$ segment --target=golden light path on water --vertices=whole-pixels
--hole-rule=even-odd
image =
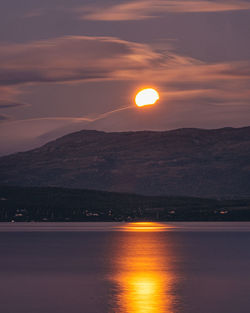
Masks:
[[[172,306],[173,302],[173,296],[171,292],[172,285],[175,280],[173,270],[171,270],[173,253],[167,244],[161,240],[161,231],[165,226],[159,223],[146,223],[130,223],[124,227],[125,233],[122,234],[122,245],[117,249],[115,257],[115,272],[116,270],[115,282],[118,291],[115,298],[115,307],[114,312],[119,313],[169,313],[173,312]]]
[[[133,223],[128,223],[128,224],[123,226],[122,229],[124,231],[133,231],[137,232],[140,231],[165,231],[173,229],[175,227],[161,223],[151,222],[135,222]]]

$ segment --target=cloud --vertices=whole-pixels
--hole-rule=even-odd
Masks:
[[[187,56],[179,55],[171,50],[167,52],[155,51],[149,45],[122,40],[117,38],[109,37],[68,36],[42,41],[38,41],[22,44],[8,44],[0,46],[0,107],[11,107],[23,105],[22,101],[17,101],[24,85],[49,83],[70,84],[81,81],[118,80],[136,81],[145,84],[155,84],[165,90],[165,98],[181,101],[188,99],[208,100],[209,103],[220,103],[235,100],[235,103],[249,103],[250,71],[250,60],[229,62],[207,63]],[[119,105],[116,109],[120,110]]]
[[[229,80],[245,80],[250,78],[250,73],[249,69],[250,61],[245,61],[222,63],[206,63],[196,59],[186,56],[179,55],[171,51],[167,52],[154,51],[149,45],[122,40],[117,38],[109,37],[68,36],[44,41],[33,42],[24,44],[16,44],[2,45],[0,48],[0,84],[1,98],[9,99],[12,94],[17,95],[20,93],[20,86],[27,84],[56,83],[69,83],[81,81],[100,80],[145,80],[145,77],[150,77],[150,81],[178,84],[196,82],[200,84],[216,80],[228,81]],[[3,92],[8,95],[3,97]]]
[[[47,9],[41,8],[37,8],[39,9],[34,9],[29,11],[23,15],[23,18],[30,18],[39,17],[45,14],[46,10]]]
[[[29,106],[29,104],[25,103],[22,102],[18,100],[18,96],[22,93],[24,93],[16,86],[0,86],[0,109],[6,109],[18,107]]]
[[[29,104],[23,103],[21,103],[16,101],[12,101],[8,100],[0,99],[0,109],[12,108],[17,107],[23,106],[27,106]]]
[[[49,141],[72,132],[78,131],[84,129],[92,129],[91,125],[96,125],[93,123],[104,120],[112,115],[133,108],[128,106],[116,109],[90,117],[57,117],[39,118],[35,118],[20,120],[12,120],[4,123],[0,123],[0,155],[2,155],[30,149],[42,145]],[[1,118],[6,119],[5,117],[0,115],[0,122],[1,122]]]
[[[124,70],[138,70],[153,66],[161,61],[161,56],[155,52],[148,46],[141,44],[125,41],[116,38],[104,37],[70,36],[43,41],[27,43],[28,44],[11,44],[0,47],[0,86],[8,86],[22,84],[33,83],[56,82],[54,83],[82,80],[102,80],[117,77],[117,72]]]
[[[13,99],[22,93],[18,87],[8,86],[1,86],[0,84],[0,95],[1,99]]]
[[[47,83],[65,83],[70,84],[75,82],[84,81],[115,80],[123,79],[123,72],[130,73],[130,78],[134,71],[138,71],[156,66],[162,62],[162,55],[154,51],[147,45],[121,40],[117,38],[107,37],[67,36],[48,40],[19,44],[2,44],[0,47],[0,108],[4,108],[24,105],[18,99],[19,95],[23,92],[23,86],[28,85],[37,85]]]
[[[4,115],[1,114],[0,117],[0,122],[4,121],[8,119],[8,116]]]
[[[187,0],[186,1],[178,0],[137,0],[135,1],[130,1],[108,6],[104,6],[101,8],[98,6],[87,6],[79,8],[75,10],[83,19],[103,21],[117,21],[140,20],[159,17],[165,13],[180,13],[203,12],[221,12],[245,10],[250,10],[250,3],[245,1],[234,1],[236,0],[228,1],[209,1],[195,0],[191,1]]]

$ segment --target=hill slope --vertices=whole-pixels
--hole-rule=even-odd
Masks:
[[[236,129],[232,128],[227,128],[215,130],[183,129],[161,132],[144,131],[140,132],[110,133],[85,130],[67,135],[36,149],[29,151],[6,156],[0,158],[0,184],[27,186],[57,186],[75,188],[83,188],[123,192],[131,192],[154,195],[180,195],[210,197],[246,197],[250,195],[250,127]]]

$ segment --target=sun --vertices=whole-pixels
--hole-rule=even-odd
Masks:
[[[151,88],[147,88],[138,92],[135,98],[135,102],[138,107],[147,106],[147,105],[151,105],[155,104],[156,101],[159,100],[159,94],[155,89]]]

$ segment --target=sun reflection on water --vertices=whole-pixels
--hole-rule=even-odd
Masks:
[[[130,222],[132,223],[128,223],[122,227],[122,230],[127,231],[165,231],[173,229],[175,227],[166,224],[155,222]]]
[[[173,296],[172,287],[175,281],[175,277],[172,266],[172,256],[170,246],[163,241],[159,229],[164,226],[157,223],[131,223],[125,227],[129,232],[123,233],[120,243],[115,252],[114,265],[116,274],[115,279],[116,292],[114,298],[115,305],[113,312],[120,313],[172,313]]]

